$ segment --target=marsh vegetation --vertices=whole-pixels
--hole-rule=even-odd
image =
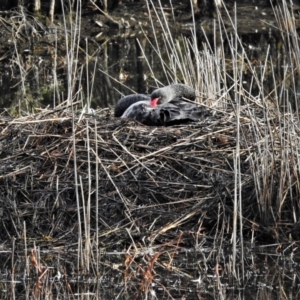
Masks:
[[[0,209],[1,297],[23,299],[63,298],[180,299],[226,299],[272,299],[275,294],[282,299],[287,293],[296,298],[299,293],[299,256],[298,251],[300,202],[299,171],[299,80],[300,60],[299,39],[294,12],[284,1],[273,9],[274,22],[271,27],[277,32],[264,41],[265,51],[247,49],[238,29],[238,13],[236,9],[228,11],[223,3],[207,32],[194,21],[187,36],[172,32],[163,8],[148,1],[150,36],[141,29],[142,38],[137,39],[135,46],[141,56],[143,69],[148,77],[140,79],[151,83],[149,88],[175,82],[185,83],[196,88],[198,103],[209,111],[209,117],[189,125],[156,128],[141,125],[131,120],[116,119],[106,104],[92,112],[96,90],[103,86],[102,93],[115,97],[130,90],[125,81],[111,75],[104,40],[98,49],[91,47],[90,41],[82,44],[80,13],[75,19],[65,17],[62,36],[54,32],[51,66],[43,77],[37,64],[26,64],[17,47],[17,29],[14,41],[15,48],[13,64],[22,88],[14,106],[2,112],[0,122]],[[28,82],[29,74],[34,78],[45,78],[51,82],[51,107],[37,107],[26,95],[31,95]],[[157,76],[152,67],[151,58],[163,71]],[[68,75],[61,86],[59,70]],[[33,16],[32,29],[42,26]],[[57,68],[60,56],[64,58],[62,69]],[[105,57],[99,66],[99,52]],[[280,43],[280,52],[271,47]],[[148,45],[151,49],[151,56],[147,56]]]

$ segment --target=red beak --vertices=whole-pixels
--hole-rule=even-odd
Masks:
[[[156,107],[157,105],[157,101],[158,103],[159,98],[155,98],[151,100],[150,103],[151,106]]]

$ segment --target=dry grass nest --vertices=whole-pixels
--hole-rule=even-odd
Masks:
[[[85,226],[88,202],[91,203],[90,226],[93,235],[97,224],[101,247],[108,249],[125,248],[133,241],[147,241],[152,244],[174,242],[184,246],[194,246],[199,237],[213,238],[216,233],[231,234],[235,193],[242,200],[241,217],[237,221],[243,223],[244,237],[251,236],[254,229],[256,238],[287,239],[289,231],[293,229],[292,214],[299,215],[299,170],[294,167],[298,157],[297,144],[291,140],[289,149],[282,149],[282,139],[292,127],[295,132],[295,140],[299,140],[299,129],[292,120],[276,116],[267,118],[262,109],[253,110],[246,106],[241,109],[239,151],[237,157],[237,121],[235,109],[212,111],[211,116],[196,123],[170,127],[146,127],[131,120],[115,119],[109,110],[99,110],[93,115],[72,114],[69,110],[44,111],[25,117],[14,119],[2,114],[0,122],[0,181],[1,239],[6,240],[13,236],[22,239],[26,223],[26,236],[42,245],[50,242],[54,245],[65,243],[70,246],[78,242],[78,226]],[[291,170],[286,178],[282,178],[283,170]],[[278,199],[279,188],[283,192],[284,198]],[[241,180],[235,186],[235,174],[238,169],[237,178]],[[235,161],[239,161],[239,168],[235,167]],[[287,158],[283,163],[283,151]],[[180,235],[180,241],[175,239]]]

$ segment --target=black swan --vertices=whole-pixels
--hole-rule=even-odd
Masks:
[[[199,121],[200,118],[204,116],[205,110],[193,103],[187,102],[182,99],[183,98],[191,100],[195,100],[196,95],[194,89],[184,84],[173,84],[168,86],[154,90],[151,95],[137,94],[128,95],[120,99],[117,103],[115,109],[115,117],[134,119],[145,125],[154,126],[167,126],[194,121]]]

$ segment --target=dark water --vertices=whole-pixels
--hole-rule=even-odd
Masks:
[[[162,64],[151,44],[144,38],[127,38],[129,39],[110,40],[104,45],[101,46],[101,51],[92,61],[88,63],[88,70],[85,65],[80,74],[81,78],[78,82],[77,89],[82,88],[84,93],[83,100],[87,95],[86,87],[88,80],[90,89],[93,81],[92,100],[92,107],[106,107],[115,103],[121,96],[135,92],[140,93],[144,93],[151,92],[155,87],[165,85],[173,82],[172,76],[166,76],[162,67]],[[59,97],[53,89],[53,75],[50,69],[35,66],[28,71],[23,87],[19,71],[17,67],[14,68],[15,75],[10,68],[4,68],[0,83],[0,92],[2,96],[2,107],[5,108],[21,104],[22,106],[22,101],[32,103],[31,107],[39,107],[39,102],[43,106],[51,105],[50,107],[57,105],[66,98],[67,84],[67,78],[68,74],[66,69],[61,69],[57,71]],[[261,68],[268,49],[275,64],[275,72],[280,76],[282,76],[284,60],[287,54],[285,49],[279,41],[280,37],[278,36],[266,33],[255,33],[242,36],[241,37],[250,60],[257,64],[257,71]],[[159,40],[163,57],[167,60],[167,52],[164,48],[163,41]],[[203,40],[199,39],[198,43],[201,50]],[[225,51],[230,52],[230,48],[225,45]],[[141,51],[140,45],[144,45],[144,52]],[[42,60],[47,60],[47,57],[38,57]],[[182,39],[181,35],[177,34],[178,39]],[[185,35],[186,38],[191,39],[190,35]],[[86,72],[90,73],[87,80]],[[274,86],[270,85],[270,91]],[[25,95],[22,94],[25,87]]]
[[[84,54],[79,57],[77,72],[75,76],[76,80],[73,88],[73,95],[77,91],[81,91],[79,99],[85,102],[87,98],[91,99],[92,107],[105,107],[114,105],[121,96],[135,92],[140,93],[151,92],[155,87],[182,80],[180,74],[173,74],[162,67],[162,62],[157,54],[158,49],[163,60],[168,66],[173,58],[166,46],[165,38],[160,31],[156,33],[157,39],[151,34],[144,35],[141,31],[135,35],[131,35],[120,33],[110,36],[102,37],[89,44],[90,53],[94,53],[88,63]],[[15,52],[13,57],[4,59],[0,66],[1,74],[0,87],[1,101],[2,108],[18,108],[24,111],[47,106],[54,107],[67,98],[69,72],[64,52],[60,53],[57,62],[58,66],[53,67],[53,53],[47,49],[48,45],[38,48],[34,53],[26,47],[21,49],[17,61]],[[239,25],[239,36],[245,51],[254,68],[258,73],[262,72],[266,58],[272,59],[273,69],[278,79],[282,78],[289,54],[288,50],[283,44],[279,30],[275,28],[274,17],[261,21],[253,22],[254,18],[267,15],[262,11],[259,16],[255,15],[251,17],[256,10],[251,7],[239,17],[243,18]],[[200,55],[204,44],[209,44],[213,52],[220,44],[224,48],[225,54],[231,57],[231,49],[224,33],[222,37],[225,42],[221,42],[221,35],[212,29],[219,24],[211,20],[197,25],[197,42]],[[192,25],[186,24],[181,30],[177,30],[171,33],[174,41],[182,44],[182,39],[187,39],[192,43]],[[270,85],[266,84],[266,94],[274,89],[273,79],[271,72],[265,72],[266,81],[270,80]],[[245,72],[244,76],[246,89],[251,83],[252,74]],[[299,91],[299,81],[295,80],[296,90]],[[250,91],[255,93],[255,84]],[[226,36],[230,38],[230,29]],[[257,22],[264,25],[256,26]]]
[[[136,253],[132,261],[131,267],[125,270],[123,266],[125,260],[129,253],[101,253],[99,264],[101,273],[95,273],[95,269],[91,270],[90,274],[79,274],[75,272],[77,265],[77,249],[59,250],[45,250],[39,252],[39,259],[43,267],[43,275],[37,275],[37,271],[33,266],[32,261],[28,261],[28,268],[24,264],[24,251],[16,251],[13,261],[16,267],[14,273],[1,267],[0,280],[1,289],[0,294],[1,299],[30,299],[34,297],[43,300],[45,295],[67,299],[72,299],[71,295],[85,299],[134,299],[187,299],[243,299],[247,300],[270,299],[298,299],[300,289],[299,270],[299,255],[297,255],[297,244],[293,246],[285,249],[287,255],[278,252],[278,244],[267,247],[255,247],[251,249],[244,249],[244,270],[239,262],[239,254],[235,275],[230,271],[232,262],[230,253],[221,249],[201,248],[200,250],[179,248],[174,252],[162,254],[158,263],[154,263],[151,283],[146,282],[142,270],[147,270],[149,256]],[[2,267],[7,266],[7,262],[12,260],[13,256],[9,251],[0,251]],[[220,254],[216,266],[216,253]],[[173,263],[169,262],[172,255]]]

